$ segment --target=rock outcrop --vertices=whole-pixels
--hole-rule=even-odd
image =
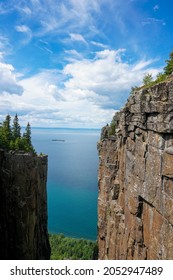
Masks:
[[[173,259],[173,80],[171,79],[153,86],[147,89],[142,89],[135,92],[130,96],[124,108],[114,116],[113,121],[115,125],[115,133],[112,133],[110,126],[106,126],[102,130],[101,138],[98,144],[99,158],[99,171],[98,230],[99,259]]]
[[[0,259],[19,259],[23,260],[30,259],[50,259],[50,249],[47,228],[47,194],[46,190],[47,172],[47,156],[33,156],[32,154],[19,152],[6,152],[0,149]]]

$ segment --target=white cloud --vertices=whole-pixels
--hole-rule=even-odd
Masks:
[[[29,0],[31,1],[23,0],[16,1],[12,0],[6,3],[0,4],[0,13],[8,13],[16,11],[20,13],[20,22],[27,22],[30,27],[32,26],[32,21],[36,23],[33,31],[34,35],[40,37],[46,35],[50,35],[50,33],[57,34],[73,33],[75,29],[76,30],[81,33],[85,28],[94,25],[94,20],[93,13],[99,13],[100,7],[100,0],[87,0],[83,1],[75,0],[62,1],[50,0]]]
[[[15,28],[17,32],[26,33],[32,34],[32,32],[30,28],[28,26],[24,25],[16,25]]]
[[[29,26],[28,28],[26,25],[19,25],[15,27],[16,31],[24,33],[29,32],[30,32]]]
[[[28,7],[26,6],[22,8],[21,11],[26,15],[31,15],[32,13],[31,9]]]
[[[0,62],[0,94],[14,94],[21,95],[23,91],[23,89],[19,84],[19,82],[17,82],[17,75],[14,71],[14,69],[12,65],[11,64],[7,64]],[[2,59],[2,54],[1,57]]]
[[[132,86],[136,86],[140,85],[145,73],[149,72],[155,75],[160,71],[151,67],[153,60],[141,60],[132,65],[127,62],[123,62],[121,58],[125,50],[121,49],[117,50],[107,50],[96,52],[94,59],[77,59],[67,64],[62,71],[52,70],[43,70],[38,74],[29,78],[22,79],[19,84],[24,90],[22,96],[15,95],[12,100],[10,94],[1,96],[0,106],[8,106],[8,112],[18,112],[19,117],[21,113],[21,121],[29,120],[33,126],[85,127],[101,127],[110,121],[115,111],[123,106],[128,96]],[[7,69],[11,74],[14,69],[10,66],[5,65]]]
[[[71,50],[65,50],[65,55],[66,53],[65,59],[66,61],[71,62],[75,62],[77,60],[82,60],[83,58],[82,54],[73,49]]]
[[[108,46],[100,42],[91,41],[92,44],[98,47],[104,48],[108,48]]]
[[[152,64],[153,60],[143,61],[145,60],[140,61],[133,65],[121,61],[121,53],[125,50],[121,50],[115,51],[111,50],[106,50],[96,53],[96,57],[92,60],[87,60],[77,61],[73,63],[69,64],[64,68],[63,72],[68,78],[64,84],[66,92],[66,98],[69,94],[69,98],[74,99],[88,99],[91,103],[96,104],[105,109],[109,108],[113,109],[122,106],[125,101],[132,86],[138,85],[139,86],[143,78],[145,72],[149,71],[154,73],[155,75],[158,71],[155,69],[151,69],[150,65]]]
[[[11,52],[12,45],[11,47],[9,40],[6,36],[0,34],[0,51],[2,55],[3,53],[3,55]]]
[[[80,41],[86,44],[87,44],[86,40],[84,38],[81,34],[71,33],[70,32],[70,37],[72,41]]]
[[[5,107],[13,115],[17,112],[20,118],[21,125],[24,125],[29,120],[33,126],[74,127],[99,127],[104,124],[105,118],[111,120],[113,113],[113,109],[111,115],[109,111],[102,110],[98,105],[91,103],[89,99],[89,94],[79,89],[73,91],[72,96],[68,90],[59,88],[57,84],[57,71],[42,71],[41,73],[30,78],[24,79],[20,83],[25,90],[22,96],[15,96],[12,101],[10,95],[2,96],[0,104],[0,111],[6,114]]]
[[[16,26],[15,27],[16,31],[24,34],[25,37],[23,41],[22,42],[23,44],[27,44],[31,41],[32,37],[32,32],[30,28],[28,26],[24,25],[18,25]]]
[[[135,65],[134,64],[133,71],[138,71],[143,69],[152,64],[155,60],[150,60],[144,61],[146,60],[142,60],[139,62]]]

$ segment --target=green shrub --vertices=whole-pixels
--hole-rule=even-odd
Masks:
[[[157,74],[155,82],[158,83],[164,81],[166,79],[167,75],[161,72]]]
[[[108,136],[115,135],[116,125],[114,118],[113,118],[110,124],[108,131]]]

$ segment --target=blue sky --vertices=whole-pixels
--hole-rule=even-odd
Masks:
[[[0,121],[8,114],[18,113],[21,125],[25,125],[30,120],[31,126],[52,127],[71,127],[100,128],[111,121],[113,114],[122,107],[127,99],[132,86],[141,85],[144,74],[151,73],[154,77],[165,67],[165,60],[169,58],[169,54],[173,49],[173,32],[172,1],[139,0],[17,0],[0,0]]]

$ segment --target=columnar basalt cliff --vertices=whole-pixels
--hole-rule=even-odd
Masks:
[[[28,259],[50,259],[50,249],[47,228],[47,195],[46,191],[47,171],[47,156],[35,156],[29,153],[15,152],[6,152],[2,150],[0,152],[0,259],[19,259],[23,260]]]
[[[114,123],[116,124],[115,133],[110,132],[112,127],[108,126],[103,127],[100,142],[98,143],[99,159],[99,178],[98,221],[98,235],[99,259],[173,259],[173,80],[170,76],[170,79],[147,89],[142,89],[135,92],[130,96],[124,108],[114,116]]]

